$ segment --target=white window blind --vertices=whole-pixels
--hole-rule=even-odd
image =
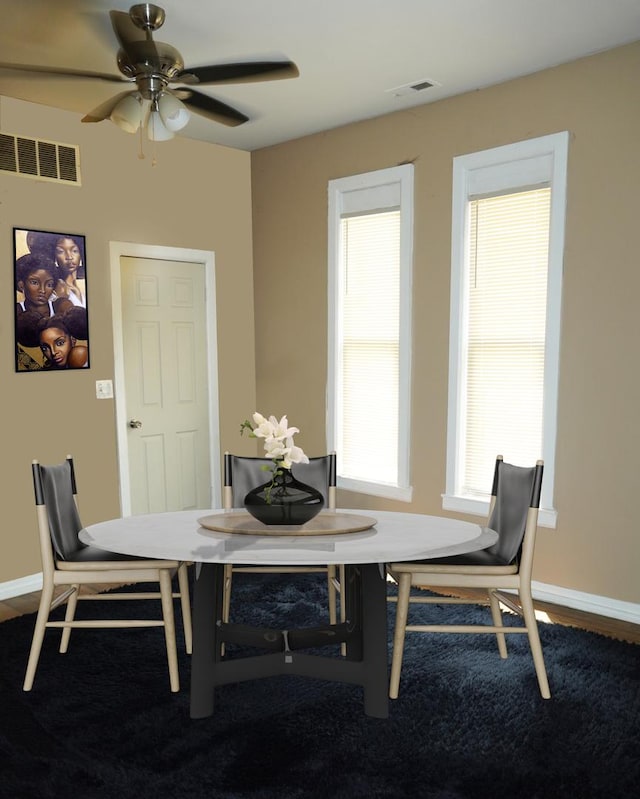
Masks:
[[[463,495],[486,496],[488,481],[497,453],[509,452],[509,461],[525,465],[534,464],[543,454],[543,411],[550,198],[550,187],[477,199],[469,201],[469,233],[466,283],[468,287],[468,329],[465,354],[466,386],[463,416],[465,428],[465,447],[461,488]]]
[[[337,449],[341,454],[341,475],[355,480],[397,484],[399,358],[400,224],[400,210],[343,217],[340,224],[341,241],[342,313],[341,359],[342,363],[342,417],[338,429]]]
[[[411,283],[413,216],[413,168],[411,164],[329,181],[329,286],[327,430],[328,447],[337,451],[338,486],[353,491],[406,500],[411,498],[409,478],[411,327]]]

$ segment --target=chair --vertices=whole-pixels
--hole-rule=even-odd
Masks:
[[[542,460],[530,469],[503,463],[502,455],[497,457],[495,469],[488,526],[499,534],[498,542],[488,549],[440,559],[388,564],[388,572],[398,583],[397,605],[390,684],[390,698],[397,698],[402,665],[405,632],[495,633],[500,657],[507,658],[505,634],[524,633],[528,635],[540,692],[543,698],[551,698],[531,593],[531,579],[543,468]],[[411,625],[407,623],[410,603],[459,604],[481,604],[490,606],[493,624],[453,625]],[[486,589],[486,595],[474,598],[431,596],[411,596],[411,586],[432,589],[447,587],[455,594],[454,588]],[[524,626],[503,626],[500,602],[523,618]]]
[[[272,467],[273,460],[266,458],[236,456],[225,451],[224,464],[223,506],[226,511],[243,507],[245,495],[253,488],[266,482],[267,476],[263,467]],[[231,591],[233,574],[237,572],[262,573],[301,573],[314,572],[327,574],[329,603],[329,619],[331,624],[336,623],[337,593],[340,583],[335,565],[321,566],[297,566],[293,567],[273,566],[237,566],[227,565],[225,569],[223,619],[229,621]],[[309,464],[295,464],[295,478],[321,491],[325,500],[325,508],[336,509],[336,453],[323,456],[309,459]]]
[[[43,466],[35,459],[32,464],[35,497],[43,573],[43,585],[23,688],[25,692],[32,689],[46,628],[63,628],[59,652],[66,653],[72,628],[164,627],[171,691],[179,691],[179,680],[173,608],[173,597],[180,596],[183,619],[186,651],[191,654],[192,641],[187,564],[171,560],[151,560],[107,552],[80,542],[78,535],[82,528],[78,512],[76,483],[73,459],[69,456],[61,465]],[[162,618],[153,620],[117,619],[75,620],[75,614],[78,600],[117,600],[122,599],[161,599]],[[80,593],[81,585],[128,584],[158,582],[161,591],[149,593]],[[50,612],[67,601],[65,621],[49,621]],[[179,593],[172,592],[171,578],[177,569]],[[56,586],[70,586],[58,596],[53,598]]]

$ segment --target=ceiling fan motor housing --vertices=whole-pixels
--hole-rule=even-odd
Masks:
[[[150,42],[144,41],[130,44],[126,53],[124,49],[118,50],[117,62],[120,72],[128,78],[137,80],[139,76],[157,75],[163,77],[166,82],[173,80],[184,68],[184,62],[178,50],[170,45],[162,42]]]

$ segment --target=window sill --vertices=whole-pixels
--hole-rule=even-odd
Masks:
[[[487,518],[489,511],[489,501],[442,494],[442,505],[443,509],[462,513],[480,516]],[[557,525],[557,511],[554,509],[548,509],[540,508],[538,516],[538,522],[539,526],[555,529]]]
[[[338,477],[337,482],[337,487],[347,491],[375,496],[407,502],[412,502],[412,486],[401,487],[384,484],[371,483],[364,481],[360,481],[348,478]]]

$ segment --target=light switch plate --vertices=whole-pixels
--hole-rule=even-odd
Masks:
[[[106,399],[113,398],[113,385],[111,380],[97,380],[96,383],[96,397],[99,399]]]

